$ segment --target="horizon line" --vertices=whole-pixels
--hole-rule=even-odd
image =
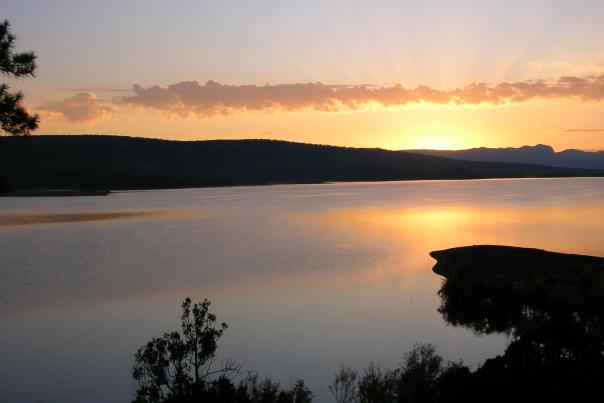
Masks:
[[[528,147],[532,148],[540,146],[545,146],[550,148],[556,153],[567,151],[575,150],[592,153],[599,152],[604,152],[604,149],[588,149],[568,148],[561,150],[556,150],[552,145],[541,143],[537,143],[533,145],[525,144],[518,146],[479,146],[467,148],[460,148],[456,149],[452,148],[443,149],[437,148],[418,148],[398,149],[381,147],[377,146],[373,147],[367,146],[349,146],[340,144],[320,143],[297,141],[275,138],[248,137],[242,138],[216,138],[194,139],[173,139],[158,137],[150,137],[127,134],[88,133],[87,133],[40,133],[30,135],[27,137],[46,136],[72,136],[121,137],[150,140],[155,140],[175,142],[193,142],[216,141],[271,141],[291,143],[347,148],[362,149],[378,149],[397,152],[428,151],[440,151],[444,152],[455,151],[464,151],[480,149],[490,149],[494,150],[501,149],[519,149],[524,147]],[[12,138],[10,136],[3,138]]]

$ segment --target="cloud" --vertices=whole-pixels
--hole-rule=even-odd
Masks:
[[[538,76],[555,77],[564,75],[583,76],[604,74],[604,51],[602,55],[598,55],[588,62],[582,63],[569,63],[565,61],[555,60],[532,60],[525,64],[523,72],[532,76]]]
[[[400,84],[391,86],[351,85],[329,85],[319,82],[270,85],[229,85],[210,80],[201,86],[197,81],[185,81],[164,87],[156,85],[146,88],[135,84],[132,89],[133,95],[120,97],[117,102],[145,108],[149,108],[176,115],[206,117],[249,111],[276,110],[290,111],[305,110],[329,111],[355,110],[371,105],[375,105],[388,108],[420,103],[467,106],[476,105],[500,105],[525,102],[529,100],[566,98],[586,102],[604,102],[604,75],[564,76],[554,80],[534,80],[514,82],[488,83],[472,83],[460,88],[446,91],[424,86],[406,88]]]
[[[564,131],[564,132],[569,133],[597,133],[604,132],[604,129],[569,129]]]
[[[37,107],[37,110],[50,112],[56,114],[62,119],[74,123],[88,123],[106,117],[110,117],[114,116],[116,112],[116,107],[102,100],[98,99],[94,93],[84,92],[80,92],[72,96],[58,101],[48,102]]]
[[[89,88],[60,88],[58,89],[62,91],[73,92],[131,92],[131,88],[120,88],[98,87],[91,87]]]
[[[330,85],[319,82],[270,85],[231,85],[210,81],[202,85],[195,81],[185,81],[164,87],[155,85],[147,88],[137,85],[132,86],[132,95],[119,96],[111,102],[100,99],[92,92],[80,92],[62,100],[49,102],[39,106],[38,110],[52,112],[68,122],[85,123],[116,115],[117,105],[129,105],[157,110],[167,114],[185,117],[192,116],[206,118],[218,115],[227,115],[252,111],[296,111],[307,110],[335,112],[340,111],[352,111],[371,106],[387,108],[397,108],[412,104],[450,105],[454,106],[503,105],[526,102],[533,100],[570,99],[582,102],[604,102],[604,75],[583,76],[563,76],[554,80],[535,80],[493,83],[471,83],[463,87],[450,90],[441,90],[426,86],[408,88],[399,84],[391,86],[355,85]],[[592,129],[571,129],[577,132],[597,131]]]

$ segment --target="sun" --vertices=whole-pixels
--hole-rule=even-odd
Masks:
[[[450,136],[440,135],[426,135],[418,138],[417,143],[417,149],[449,150],[456,149],[458,145],[455,140],[455,139]]]
[[[403,136],[395,136],[390,148],[390,149],[401,150],[458,150],[468,148],[472,145],[470,136],[463,132],[459,133],[445,132],[440,132],[407,133]]]

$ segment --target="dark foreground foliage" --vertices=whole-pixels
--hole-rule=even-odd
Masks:
[[[3,83],[0,86],[0,130],[11,135],[26,135],[37,128],[39,119],[38,115],[30,114],[21,103],[24,95],[20,92],[11,93],[7,84]],[[33,52],[14,53],[14,49],[16,37],[10,31],[10,22],[6,20],[0,23],[0,73],[11,78],[22,78],[34,75],[36,67],[36,57]]]
[[[405,354],[403,362],[397,369],[383,369],[378,365],[372,363],[359,375],[356,370],[343,367],[336,374],[329,388],[332,395],[337,403],[376,403],[380,402],[395,403],[448,402],[462,396],[463,387],[470,373],[469,369],[461,362],[451,362],[445,363],[442,357],[437,354],[433,345],[429,344],[416,344],[412,350]]]
[[[239,403],[310,403],[314,395],[306,386],[303,380],[298,380],[286,388],[268,378],[262,380],[252,371],[244,377],[239,376],[240,366],[228,361],[217,364],[215,358],[219,338],[227,327],[224,323],[217,326],[217,318],[209,309],[211,303],[207,300],[193,304],[188,297],[182,304],[181,331],[169,332],[160,337],[154,338],[136,352],[132,375],[138,386],[133,403],[187,403],[210,402]],[[400,367],[393,369],[383,369],[373,363],[360,375],[353,369],[343,368],[337,373],[329,389],[338,403],[353,402],[365,403],[390,402],[430,402],[443,401],[458,392],[460,383],[469,375],[469,370],[461,363],[451,362],[445,363],[431,344],[416,344],[412,350],[406,354]]]
[[[24,136],[29,134],[38,127],[39,117],[37,114],[30,114],[22,104],[23,97],[23,93],[19,91],[15,92],[11,92],[8,84],[4,83],[0,83],[0,134],[7,134],[16,136],[20,135]],[[4,20],[0,25],[0,76],[11,78],[23,78],[33,76],[37,66],[35,62],[36,58],[35,54],[31,52],[14,53],[16,36],[11,33],[9,20]],[[0,192],[6,189],[6,181],[4,177],[0,177]],[[14,168],[9,164],[0,167],[0,173],[4,170],[8,171]]]
[[[133,402],[140,403],[193,403],[204,402],[247,403],[306,403],[312,401],[312,394],[306,387],[303,381],[299,380],[287,389],[282,389],[279,383],[267,379],[260,381],[257,375],[251,373],[237,384],[233,379],[239,374],[240,366],[229,360],[216,365],[215,359],[218,341],[227,327],[225,323],[218,325],[216,315],[210,312],[210,303],[207,299],[195,304],[188,297],[182,304],[181,331],[169,332],[160,337],[154,338],[136,352],[132,375],[137,384],[136,396]]]
[[[336,403],[553,402],[604,402],[604,273],[604,259],[573,255],[564,255],[529,249],[511,251],[500,247],[471,247],[467,250],[432,254],[440,260],[435,270],[446,277],[439,292],[441,299],[440,312],[447,323],[468,328],[479,334],[503,333],[511,336],[511,341],[503,354],[487,360],[473,371],[461,362],[445,362],[431,344],[416,344],[396,369],[384,369],[373,363],[361,372],[343,366],[335,375],[329,389]],[[133,374],[139,385],[135,402],[200,402],[291,403],[310,402],[313,396],[301,380],[285,389],[269,379],[261,381],[253,373],[236,383],[239,367],[227,362],[214,369],[217,342],[227,325],[216,326],[216,317],[208,311],[209,301],[192,305],[188,298],[183,304],[182,332],[167,333],[138,350]],[[494,252],[499,260],[492,264],[488,258]]]
[[[557,254],[545,251],[515,248],[502,256],[502,247],[467,247],[445,255],[438,263],[445,265],[434,269],[445,275],[446,279],[439,292],[442,302],[439,310],[449,324],[470,328],[478,334],[504,333],[512,336],[512,341],[502,355],[489,359],[467,378],[466,401],[481,401],[504,402],[512,401],[585,402],[604,402],[604,263],[604,258]],[[496,256],[498,261],[489,260],[489,256]]]

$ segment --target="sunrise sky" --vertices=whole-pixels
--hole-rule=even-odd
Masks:
[[[8,80],[12,90],[24,90],[26,106],[43,118],[37,134],[115,134],[185,140],[227,138],[268,138],[328,144],[396,149],[494,147],[549,144],[556,149],[576,148],[589,150],[604,149],[604,0],[593,0],[357,1],[227,1],[162,1],[2,0],[1,17],[8,19],[17,38],[17,51],[33,50],[38,56],[39,67],[36,79]]]

